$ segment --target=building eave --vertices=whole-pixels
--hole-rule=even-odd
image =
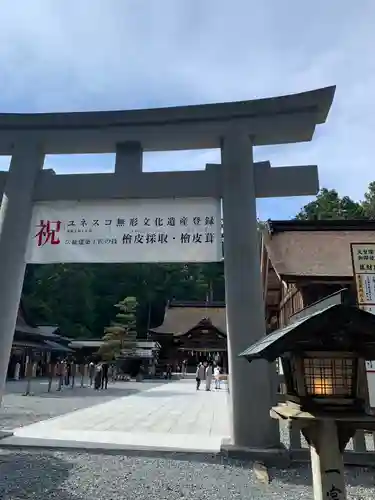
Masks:
[[[188,336],[194,332],[201,330],[212,330],[218,333],[224,339],[228,338],[227,337],[226,333],[223,331],[218,327],[217,327],[209,321],[204,324],[205,320],[202,320],[202,321],[198,323],[191,328],[185,332],[174,333],[173,337],[179,339],[183,339]]]
[[[268,232],[272,235],[284,232],[299,231],[344,231],[342,230],[351,231],[375,231],[375,220],[363,220],[359,219],[355,220],[349,220],[345,219],[339,220],[334,219],[330,220],[299,220],[296,219],[292,220],[271,220],[267,221]]]
[[[333,276],[327,275],[318,275],[286,274],[281,275],[282,280],[288,283],[307,283],[311,284],[316,283],[331,283],[335,282],[339,283],[344,282],[349,282],[353,281],[353,275],[339,275]]]

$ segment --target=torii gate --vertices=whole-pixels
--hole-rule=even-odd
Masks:
[[[275,98],[220,104],[128,111],[37,114],[0,114],[0,154],[12,156],[9,172],[0,175],[0,185],[3,189],[0,218],[0,390],[4,387],[25,271],[25,257],[34,201],[99,200],[131,198],[178,198],[207,197],[222,198],[225,236],[225,277],[232,436],[233,445],[267,449],[279,444],[278,426],[268,417],[273,397],[269,367],[261,362],[255,366],[236,356],[265,333],[265,318],[261,282],[255,198],[310,195],[318,192],[317,166],[270,168],[269,162],[253,163],[253,146],[311,141],[316,125],[325,122],[334,96],[335,86],[318,90]],[[204,171],[142,173],[142,155],[144,151],[190,150],[221,148],[221,165],[207,165]],[[116,152],[115,172],[111,174],[54,175],[52,171],[42,171],[44,154],[104,153]]]

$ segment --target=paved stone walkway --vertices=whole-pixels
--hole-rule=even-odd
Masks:
[[[133,395],[166,384],[165,380],[146,380],[140,383],[134,381],[110,383],[107,391],[95,391],[86,384],[82,389],[79,384],[73,388],[64,386],[63,391],[57,391],[57,379],[53,383],[51,392],[48,392],[48,381],[41,379],[33,379],[31,387],[32,395],[25,397],[26,381],[8,382],[6,386],[6,393],[3,398],[0,410],[0,427],[2,431],[33,424],[40,421],[61,416],[74,411],[80,410],[127,396]]]
[[[65,443],[71,447],[80,447],[86,444],[91,447],[104,448],[114,446],[126,449],[148,449],[178,451],[218,452],[223,439],[229,437],[229,427],[227,403],[227,394],[225,390],[208,392],[195,390],[195,383],[191,380],[181,380],[117,399],[20,428],[14,429],[14,437],[10,440],[31,440],[33,445],[42,445],[47,442],[63,448]]]

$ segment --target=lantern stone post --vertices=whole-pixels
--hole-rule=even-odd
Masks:
[[[339,440],[340,433],[336,421],[327,419],[317,421],[314,425],[306,429],[304,433],[309,439],[310,443],[311,466],[312,472],[314,496],[314,500],[346,500],[346,488],[344,474],[344,467],[342,455],[343,451],[340,447]]]

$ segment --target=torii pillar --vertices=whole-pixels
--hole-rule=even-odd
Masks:
[[[279,428],[271,424],[265,414],[275,396],[272,390],[272,376],[269,363],[250,364],[238,357],[239,353],[244,351],[250,339],[258,339],[265,335],[265,308],[261,278],[259,236],[257,225],[256,200],[253,160],[253,146],[249,136],[232,131],[224,137],[222,148],[223,190],[224,259],[228,344],[229,379],[231,423],[231,437],[234,445],[256,448],[275,447],[280,443]]]
[[[244,351],[250,339],[258,339],[266,334],[265,319],[265,306],[261,279],[259,235],[257,224],[256,201],[256,191],[253,161],[253,146],[250,136],[232,131],[224,137],[222,147],[223,193],[224,250],[228,347],[229,378],[232,445],[256,448],[276,448],[280,442],[279,428],[271,424],[266,416],[266,410],[270,408],[275,396],[275,386],[269,364],[265,361],[257,364],[242,363],[237,354]],[[277,193],[277,186],[273,185],[268,187]],[[312,182],[311,192],[317,190]],[[289,193],[293,196],[293,187]]]
[[[303,166],[271,168],[268,162],[253,164],[253,146],[310,141],[317,125],[325,122],[336,88],[331,87],[305,93],[269,99],[209,105],[113,112],[68,113],[25,115],[0,115],[0,154],[12,156],[9,173],[0,173],[0,188],[3,192],[0,217],[0,397],[3,392],[21,292],[25,265],[25,252],[28,242],[33,203],[41,201],[88,200],[209,197],[223,200],[225,276],[232,444],[239,447],[268,448],[277,446],[280,440],[277,424],[268,416],[275,396],[268,367],[264,364],[250,364],[238,356],[246,347],[265,335],[265,313],[260,274],[260,254],[256,214],[256,198],[317,194],[318,186],[317,166]],[[221,147],[222,165],[207,165],[204,171],[142,173],[142,156],[145,151],[191,150]],[[50,171],[41,171],[45,154],[104,153],[116,151],[116,168],[114,174],[55,175]]]

